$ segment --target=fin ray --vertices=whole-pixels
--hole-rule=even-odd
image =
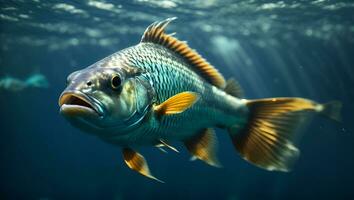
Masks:
[[[218,70],[209,63],[199,54],[194,50],[189,47],[186,42],[181,41],[174,37],[173,34],[166,34],[165,29],[170,22],[176,19],[176,17],[172,17],[174,18],[169,18],[160,22],[155,22],[150,25],[145,31],[141,39],[141,42],[158,44],[163,46],[179,55],[190,65],[192,70],[202,77],[208,82],[218,87],[223,89],[225,86],[225,80],[223,76],[218,72]]]
[[[159,114],[160,116],[163,115],[167,115],[178,114],[183,112],[189,108],[197,101],[199,97],[197,93],[191,92],[181,92],[171,97],[162,103],[154,107],[155,112]]]
[[[235,79],[232,78],[227,80],[226,85],[224,89],[225,92],[235,97],[241,98],[245,95],[242,94],[244,94],[241,86],[240,85]]]
[[[176,148],[169,144],[165,141],[161,139],[159,140],[160,144],[159,142],[160,147],[166,147],[172,150],[173,151],[177,152],[175,153],[179,153],[179,152]]]
[[[195,158],[199,159],[212,166],[217,167],[221,167],[221,165],[217,157],[216,153],[218,145],[217,138],[215,133],[213,129],[209,128],[202,131],[197,135],[184,142],[184,143],[188,150],[193,156]]]
[[[151,174],[149,168],[145,159],[142,155],[135,151],[129,148],[123,148],[123,151],[122,151],[125,163],[126,163],[129,168],[147,177],[162,183],[165,183]]]
[[[314,112],[321,113],[326,109],[326,104],[322,105],[310,100],[301,98],[271,98],[267,99],[251,100],[246,103],[249,109],[249,118],[247,123],[243,128],[233,130],[233,128],[228,128],[235,147],[244,159],[259,167],[269,170],[285,171],[289,171],[291,167],[298,157],[300,152],[293,144],[296,135],[295,130],[307,117],[306,113]],[[329,104],[331,109],[330,116],[335,116],[336,119],[338,115],[338,104]]]

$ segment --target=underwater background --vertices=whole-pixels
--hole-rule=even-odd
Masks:
[[[354,199],[354,45],[354,2],[348,0],[337,1],[326,0],[268,1],[246,0],[235,1],[227,0],[190,0],[72,1],[17,0],[13,1],[0,1],[0,144],[0,199],[38,199],[42,200],[63,199],[211,199],[241,200],[250,199]],[[152,147],[143,147],[139,150],[148,160],[152,173],[166,182],[162,184],[139,175],[126,167],[122,158],[120,148],[106,143],[73,127],[59,114],[58,97],[65,87],[67,74],[85,67],[121,49],[138,43],[146,27],[153,22],[175,16],[179,18],[168,27],[168,32],[177,32],[178,39],[185,40],[223,73],[226,78],[235,77],[243,87],[246,99],[285,96],[299,96],[322,102],[338,100],[343,103],[342,122],[338,123],[319,116],[314,116],[312,121],[301,132],[302,138],[298,145],[302,155],[290,173],[271,172],[260,169],[242,160],[235,150],[225,130],[218,129],[219,147],[218,155],[224,167],[220,169],[211,167],[199,161],[189,162],[190,156],[180,143],[173,143],[180,150],[179,154],[172,152],[165,154]]]

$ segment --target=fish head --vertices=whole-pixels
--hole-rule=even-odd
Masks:
[[[152,103],[151,87],[147,80],[141,76],[141,72],[137,68],[117,67],[91,67],[77,71],[69,75],[67,79],[67,87],[62,93],[59,99],[60,113],[66,117],[72,124],[86,131],[90,132],[106,134],[113,133],[125,133],[135,127],[146,115]]]

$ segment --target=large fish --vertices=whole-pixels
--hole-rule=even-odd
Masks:
[[[165,28],[175,18],[170,18],[163,21],[151,24],[145,31],[139,44],[119,51],[103,59],[84,69],[71,73],[67,79],[67,87],[61,95],[59,101],[60,111],[71,124],[85,131],[96,135],[105,141],[122,147],[123,157],[128,167],[150,178],[161,181],[151,174],[145,158],[132,148],[142,145],[149,145],[161,148],[165,147],[177,151],[169,142],[176,141],[182,141],[194,158],[199,159],[213,166],[221,166],[216,156],[217,140],[213,127],[219,127],[227,130],[237,151],[244,159],[257,166],[267,170],[288,171],[299,154],[299,150],[294,146],[293,141],[296,136],[295,128],[304,120],[309,113],[321,113],[335,120],[339,120],[339,114],[341,106],[339,102],[320,104],[314,101],[302,98],[273,98],[249,100],[243,98],[240,86],[232,79],[225,81],[224,77],[210,64],[184,42],[177,39],[171,34],[165,34]]]

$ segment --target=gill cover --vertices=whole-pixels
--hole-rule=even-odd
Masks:
[[[124,120],[123,125],[126,129],[130,129],[138,125],[144,118],[155,100],[154,99],[155,93],[151,83],[146,76],[141,74],[141,75],[136,76],[130,80],[132,84],[134,87],[135,100],[134,104],[135,110],[129,117]]]

